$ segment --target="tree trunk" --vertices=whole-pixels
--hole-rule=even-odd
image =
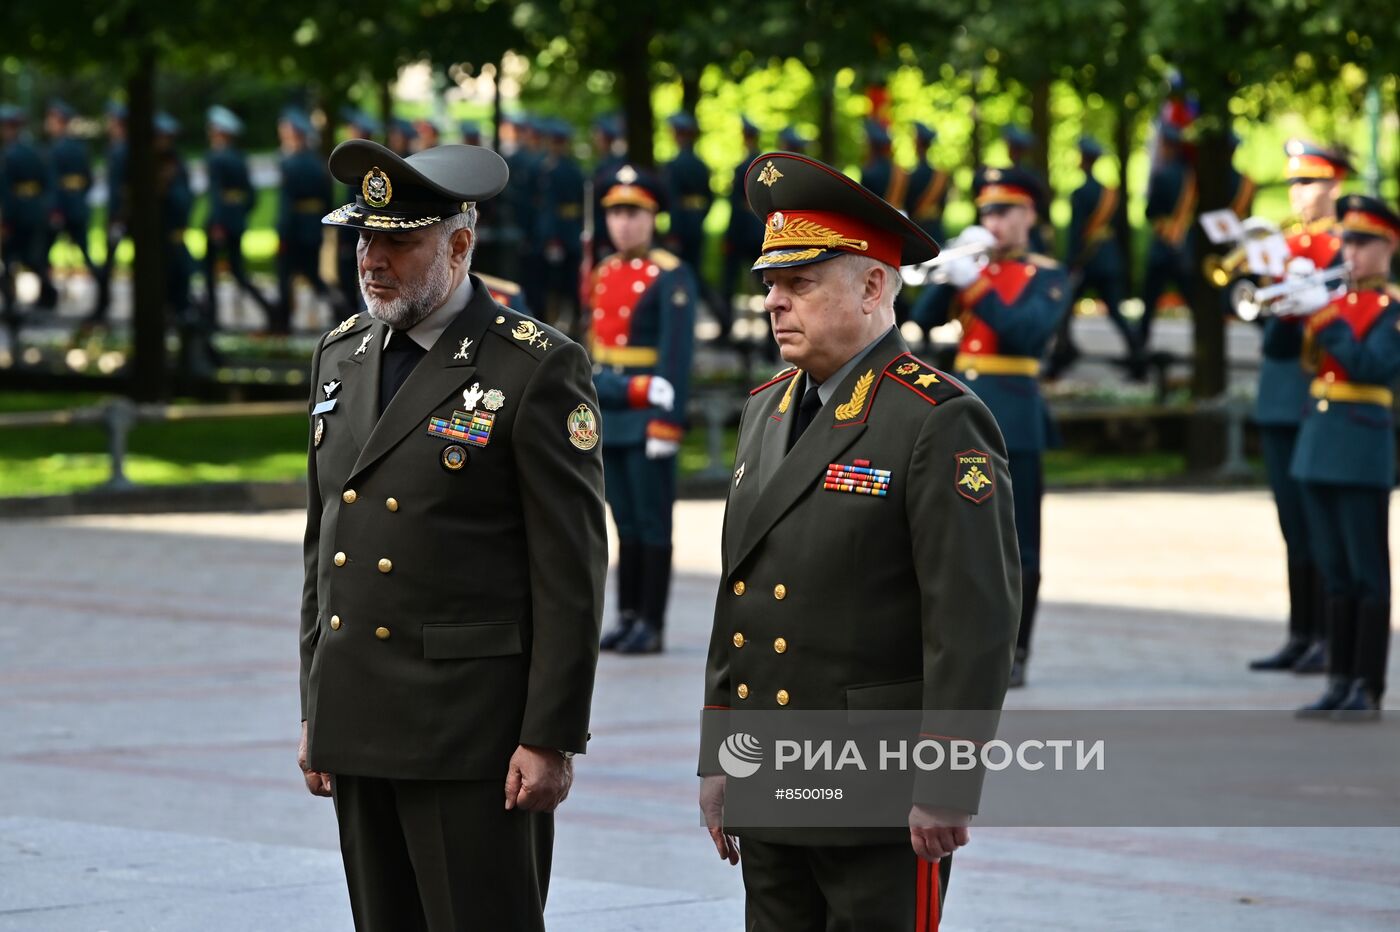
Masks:
[[[698,72],[687,70],[681,74],[682,90],[682,100],[681,107],[682,111],[694,115],[696,111],[701,97],[700,76]]]
[[[1127,168],[1132,152],[1132,138],[1139,111],[1120,105],[1114,123],[1113,144],[1119,167],[1119,198],[1115,219],[1115,236],[1123,264],[1123,295],[1133,295],[1133,271],[1136,266],[1132,228],[1128,214],[1128,205],[1130,197]]]
[[[128,111],[128,141],[129,227],[134,249],[132,280],[133,353],[130,365],[130,393],[137,401],[158,401],[165,397],[167,384],[166,309],[162,254],[160,209],[154,141],[156,50],[150,43],[143,43],[138,52],[137,61],[127,80]]]
[[[981,97],[979,84],[981,76],[980,70],[973,70],[969,92],[969,96],[971,103],[971,116],[972,124],[968,150],[969,154],[970,166],[974,171],[984,163],[981,133],[982,124],[980,107]]]
[[[821,159],[834,165],[838,159],[835,122],[835,73],[828,73],[824,68],[814,70],[818,94],[818,150]]]
[[[383,137],[381,141],[386,147],[389,143],[389,137],[390,125],[394,117],[393,78],[389,78],[379,83],[379,90],[380,106],[382,123],[381,130]]]
[[[648,168],[654,167],[655,118],[652,110],[649,47],[655,29],[652,17],[644,14],[633,21],[633,30],[629,40],[621,43],[617,64],[617,74],[626,126],[629,161]]]
[[[1219,290],[1213,286],[1202,272],[1205,257],[1218,249],[1198,230],[1193,229],[1192,239],[1190,305],[1193,330],[1193,369],[1190,388],[1192,398],[1199,402],[1218,398],[1226,391],[1228,380],[1224,307]],[[1211,129],[1199,140],[1196,168],[1199,195],[1198,212],[1228,207],[1230,199],[1229,180],[1230,152],[1224,129]],[[1193,416],[1188,429],[1186,456],[1188,471],[1202,471],[1219,466],[1225,459],[1225,419],[1223,411]]]
[[[500,129],[503,115],[502,104],[501,84],[504,73],[504,59],[496,63],[496,73],[493,86],[491,130],[489,146],[498,153],[501,148],[501,140]]]
[[[1050,98],[1051,90],[1051,82],[1048,77],[1036,81],[1031,88],[1031,131],[1035,137],[1032,158],[1034,167],[1046,181],[1048,188],[1050,179],[1049,160],[1049,150],[1051,127]],[[1047,193],[1049,199],[1053,201],[1054,192],[1052,187]],[[1048,216],[1044,221],[1049,222]]]

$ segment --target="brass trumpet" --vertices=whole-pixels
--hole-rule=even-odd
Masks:
[[[948,283],[945,266],[954,261],[969,257],[984,266],[989,260],[990,255],[997,245],[995,236],[983,226],[971,225],[962,230],[937,256],[918,265],[905,268],[900,272],[905,284],[916,287],[930,284],[939,285]]]
[[[1250,268],[1253,258],[1247,244],[1252,241],[1261,241],[1273,236],[1282,236],[1279,225],[1265,218],[1251,217],[1243,221],[1241,237],[1232,249],[1223,255],[1208,255],[1203,261],[1203,274],[1216,288],[1224,288],[1243,274],[1257,274],[1258,270]]]
[[[1266,316],[1308,316],[1320,310],[1347,290],[1350,284],[1350,270],[1345,266],[1333,266],[1289,278],[1277,284],[1261,287],[1246,278],[1236,282],[1229,293],[1230,306],[1236,316],[1247,322]]]

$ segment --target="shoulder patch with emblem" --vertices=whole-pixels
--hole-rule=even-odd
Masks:
[[[931,366],[909,353],[905,353],[891,361],[884,371],[884,376],[900,383],[928,402],[934,405],[965,394],[963,387],[947,374]]]
[[[995,489],[994,467],[989,453],[975,449],[968,449],[954,454],[955,468],[954,478],[955,488],[959,495],[976,504],[981,504],[993,496]]]
[[[790,367],[779,372],[767,381],[754,388],[749,392],[750,396],[755,395],[767,388],[784,380],[795,376],[799,371],[797,367]]]
[[[538,359],[548,352],[569,340],[562,333],[549,326],[538,322],[522,314],[503,309],[494,319],[491,330],[504,337],[510,342]]]
[[[648,258],[664,271],[670,271],[679,267],[681,263],[681,259],[672,253],[664,249],[656,248],[649,251]]]

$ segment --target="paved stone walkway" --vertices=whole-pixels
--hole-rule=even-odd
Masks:
[[[0,523],[0,930],[342,930],[350,928],[330,804],[305,793],[294,764],[297,721],[295,619],[300,587],[300,515],[284,513],[67,519]],[[1018,708],[1286,708],[1312,697],[1319,680],[1246,674],[1243,661],[1279,641],[1283,608],[1281,547],[1268,499],[1262,492],[1053,494],[1047,499],[1044,601],[1030,686],[1009,699]],[[957,859],[945,930],[1376,930],[1400,927],[1400,829],[974,829],[972,845]],[[742,928],[739,872],[718,860],[699,826],[693,771],[703,659],[716,583],[721,504],[685,501],[678,508],[672,649],[657,659],[603,658],[595,705],[593,751],[579,761],[575,790],[561,812],[549,914],[551,928],[567,930],[725,930]]]

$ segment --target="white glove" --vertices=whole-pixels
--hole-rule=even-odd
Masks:
[[[680,442],[657,438],[647,438],[645,448],[645,454],[648,459],[659,459],[676,456],[680,449]]]
[[[648,387],[647,400],[650,405],[669,411],[673,409],[675,401],[675,388],[668,380],[658,376],[652,376]]]
[[[1316,264],[1310,258],[1303,256],[1297,256],[1289,260],[1285,268],[1285,276],[1289,279],[1302,278],[1317,271]]]
[[[1333,296],[1325,284],[1317,282],[1296,293],[1278,301],[1274,308],[1274,313],[1281,317],[1301,316],[1311,314],[1322,309],[1331,303]]]
[[[977,281],[980,276],[983,267],[972,256],[965,256],[950,261],[945,267],[948,280],[953,286],[961,290],[969,287]]]

